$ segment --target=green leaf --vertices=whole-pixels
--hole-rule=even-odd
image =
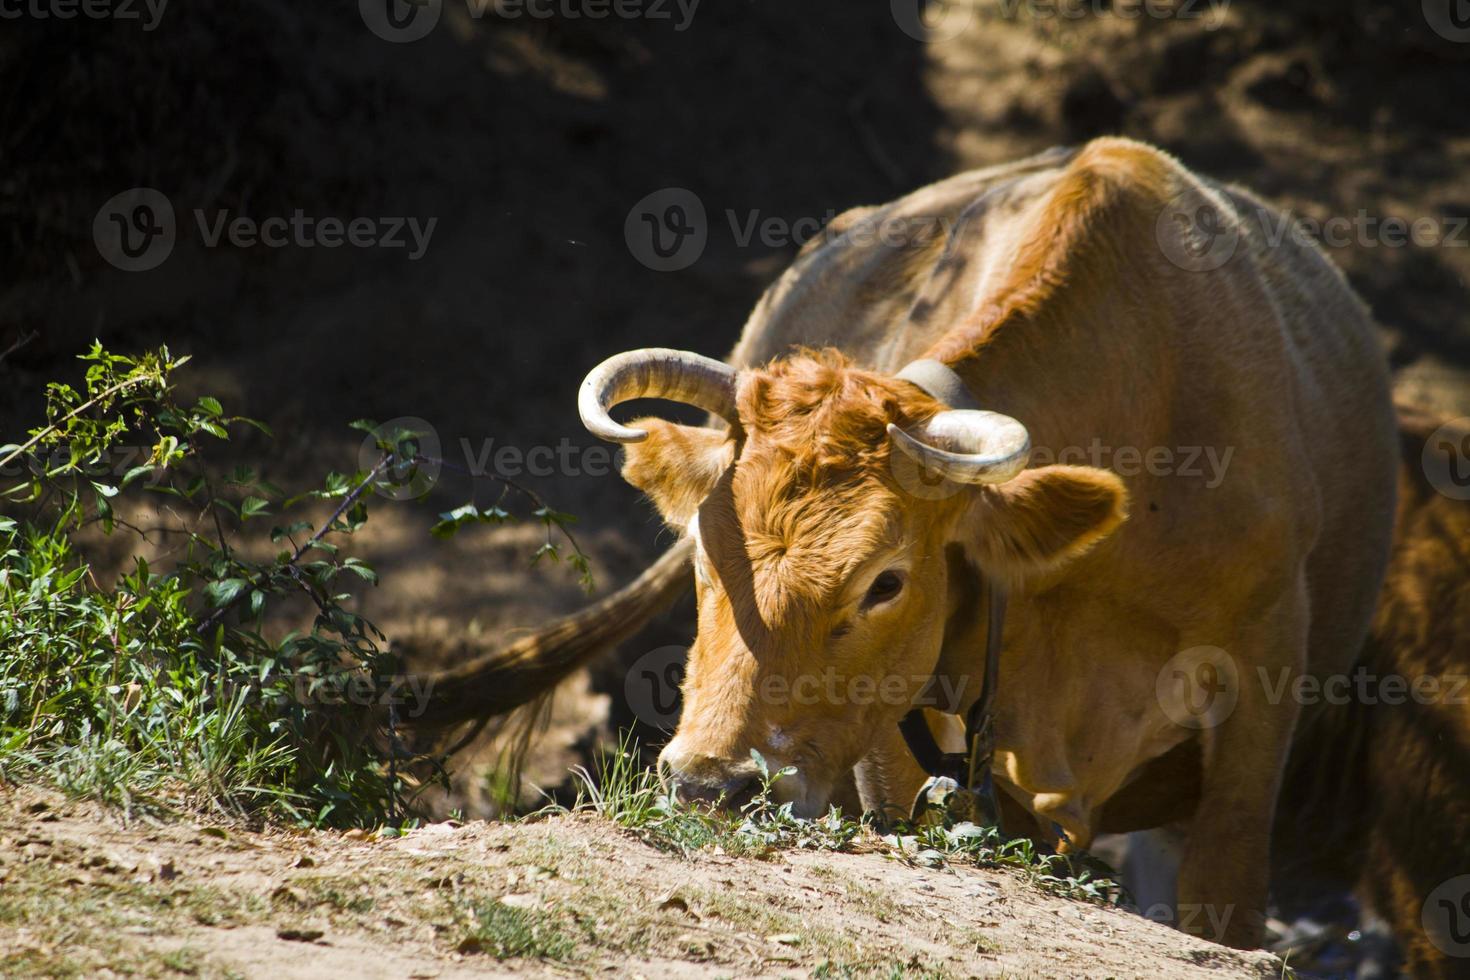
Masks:
[[[261,432],[269,438],[274,438],[273,430],[265,423],[261,421],[245,417],[235,417],[233,421],[243,423],[252,426]]]
[[[213,608],[220,608],[226,606],[235,600],[248,586],[248,581],[238,578],[228,578],[211,582],[205,587],[204,592],[206,599]]]
[[[220,402],[215,398],[208,396],[204,396],[199,399],[197,407],[211,416],[218,417],[223,414],[223,409]]]
[[[440,519],[431,529],[431,534],[439,538],[450,538],[466,525],[471,523],[502,524],[514,519],[512,515],[498,506],[494,506],[483,510],[470,503],[439,515]]]
[[[146,464],[134,467],[127,471],[122,480],[120,486],[126,487],[139,477],[152,472],[154,468],[152,465]]]
[[[279,526],[271,528],[270,537],[272,542],[278,542],[283,538],[292,536],[299,533],[313,531],[313,525],[307,521],[298,521],[284,527]]]
[[[111,534],[114,528],[114,516],[113,509],[107,497],[99,487],[95,502],[98,515],[101,521],[104,533]]]
[[[370,566],[356,558],[348,558],[344,564],[344,568],[353,572],[360,577],[374,585],[378,585],[378,576],[375,570]]]
[[[240,512],[242,519],[246,519],[268,513],[269,502],[261,498],[253,496],[247,496],[241,504]]]

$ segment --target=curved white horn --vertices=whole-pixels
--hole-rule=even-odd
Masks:
[[[583,424],[593,434],[605,440],[620,443],[638,442],[647,438],[647,431],[626,427],[614,421],[608,413],[613,405],[636,398],[658,398],[694,405],[732,422],[737,420],[735,405],[736,370],[723,362],[690,352],[661,348],[647,348],[625,352],[606,359],[586,376],[579,391],[578,406]]]
[[[1006,482],[1024,469],[1030,454],[1030,439],[1026,428],[1017,420],[999,413],[974,410],[950,410],[941,412],[916,428],[912,434],[891,423],[886,430],[896,446],[921,466],[939,473],[947,479],[961,484],[990,484]]]

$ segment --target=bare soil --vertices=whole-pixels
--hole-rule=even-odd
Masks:
[[[1282,964],[1271,954],[1230,951],[1119,910],[1045,895],[1010,871],[908,865],[874,841],[854,853],[782,852],[767,860],[712,854],[670,855],[589,814],[559,815],[522,823],[443,822],[389,840],[355,833],[250,830],[231,823],[124,821],[120,814],[34,788],[0,789],[0,977],[66,976],[454,978],[480,976],[788,977],[1280,977]]]

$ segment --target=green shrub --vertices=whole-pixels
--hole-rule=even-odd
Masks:
[[[260,813],[317,825],[373,825],[406,819],[417,783],[406,774],[425,761],[407,751],[395,733],[395,665],[379,629],[350,610],[352,584],[377,584],[374,569],[340,549],[368,520],[372,488],[410,482],[421,460],[415,432],[376,433],[380,460],[366,472],[328,475],[321,488],[291,497],[245,466],[222,477],[205,466],[202,448],[248,426],[270,435],[262,422],[227,415],[218,400],[204,396],[188,407],[177,402],[172,375],[185,361],[164,349],[135,358],[111,354],[97,345],[81,358],[87,365],[83,388],[53,382],[46,390],[46,421],[23,442],[0,447],[0,472],[20,460],[27,474],[0,492],[9,516],[0,516],[0,777],[12,780],[40,775],[76,793],[133,808],[207,807],[238,815]],[[100,583],[76,536],[87,527],[144,534],[119,511],[122,500],[141,494],[163,494],[176,518],[177,562],[165,570],[153,569],[139,556],[116,582]],[[316,607],[311,629],[273,637],[265,624],[272,609],[304,600]],[[231,543],[246,524],[266,522],[279,551],[267,561],[248,558]],[[586,577],[586,560],[565,528],[568,519],[530,494],[538,519],[571,543],[573,565]],[[152,448],[112,484],[107,464],[123,446],[142,442]],[[318,525],[310,515],[330,510]]]

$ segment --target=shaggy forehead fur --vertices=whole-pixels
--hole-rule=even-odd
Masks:
[[[833,602],[853,571],[876,552],[900,541],[905,502],[890,476],[888,423],[908,426],[928,418],[943,407],[913,385],[853,367],[840,352],[804,350],[747,374],[739,391],[738,408],[745,437],[731,485],[734,521],[720,530],[725,536],[740,535],[738,552],[749,564],[751,596],[765,625],[790,625],[795,618],[810,619]],[[706,538],[716,530],[706,521],[700,526]]]

